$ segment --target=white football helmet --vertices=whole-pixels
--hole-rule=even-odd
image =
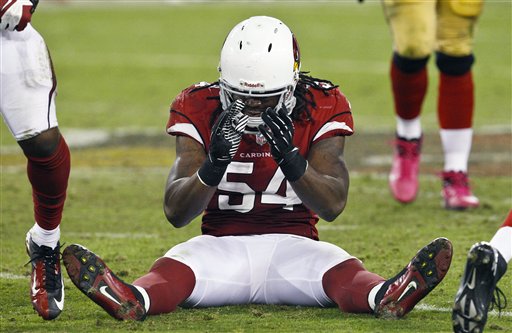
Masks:
[[[222,48],[219,67],[220,77],[219,81],[220,87],[220,99],[224,110],[233,102],[233,94],[258,97],[280,96],[277,107],[284,103],[290,114],[295,105],[294,91],[299,79],[300,63],[300,54],[298,45],[293,34],[285,24],[276,18],[264,16],[256,16],[245,20],[235,26],[228,35]],[[250,117],[247,127],[254,128],[263,123],[260,117]]]

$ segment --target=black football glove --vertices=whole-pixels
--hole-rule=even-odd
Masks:
[[[240,144],[242,135],[249,120],[248,116],[242,113],[245,106],[243,102],[237,100],[226,110],[222,112],[213,126],[210,141],[208,155],[206,160],[198,171],[198,176],[203,183],[210,186],[217,186],[220,182],[224,174],[227,167],[236,153]]]
[[[295,181],[302,177],[307,168],[307,160],[299,154],[298,148],[293,145],[294,125],[284,105],[278,110],[269,108],[261,114],[262,119],[265,124],[259,125],[259,132],[263,135],[270,146],[272,155],[274,159],[280,167],[287,180],[291,181]]]

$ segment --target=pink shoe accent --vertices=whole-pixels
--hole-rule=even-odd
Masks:
[[[474,208],[479,206],[479,199],[475,196],[471,192],[467,173],[460,171],[456,172],[454,171],[442,172],[443,188],[441,194],[444,200],[444,205],[446,209],[463,210],[470,208]]]
[[[397,137],[394,143],[395,147],[391,171],[389,175],[389,186],[392,194],[397,201],[404,203],[409,203],[415,200],[418,191],[419,185],[418,179],[420,156],[422,142],[422,138],[418,139],[407,140]]]

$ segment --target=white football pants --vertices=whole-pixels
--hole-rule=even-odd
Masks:
[[[323,275],[332,267],[353,257],[342,249],[332,244],[303,237],[286,234],[268,234],[264,235],[234,236],[217,237],[205,235],[195,237],[170,249],[164,256],[181,262],[190,267],[196,276],[196,284],[191,296],[180,306],[189,307],[204,307],[253,303],[268,304],[278,304],[327,307],[336,305],[325,294],[322,284]]]
[[[41,36],[29,23],[23,31],[0,31],[0,112],[6,124],[17,141],[28,139],[35,136],[48,129],[58,126],[55,108],[56,82],[46,44]]]

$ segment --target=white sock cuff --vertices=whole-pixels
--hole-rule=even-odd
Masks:
[[[30,236],[35,243],[39,246],[46,246],[50,247],[54,249],[60,239],[60,226],[58,226],[52,230],[48,230],[41,228],[36,222],[33,227],[29,231]]]
[[[413,119],[406,120],[397,116],[396,119],[397,120],[396,127],[396,132],[399,137],[404,138],[408,140],[415,139],[419,139],[422,134],[421,122],[419,116]]]
[[[383,286],[384,282],[381,283],[372,288],[368,295],[368,303],[371,309],[374,310],[376,305],[375,303],[375,299],[378,292],[381,288]]]
[[[505,226],[500,228],[493,237],[490,242],[493,247],[498,250],[508,264],[512,258],[512,227]]]
[[[441,129],[440,133],[444,154],[444,171],[460,171],[467,172],[468,166],[468,162],[471,149],[473,132],[472,128],[468,128],[464,129]]]
[[[144,306],[147,314],[148,310],[149,312],[150,304],[150,299],[148,294],[146,290],[143,288],[139,286],[133,285],[142,295],[144,300]]]

